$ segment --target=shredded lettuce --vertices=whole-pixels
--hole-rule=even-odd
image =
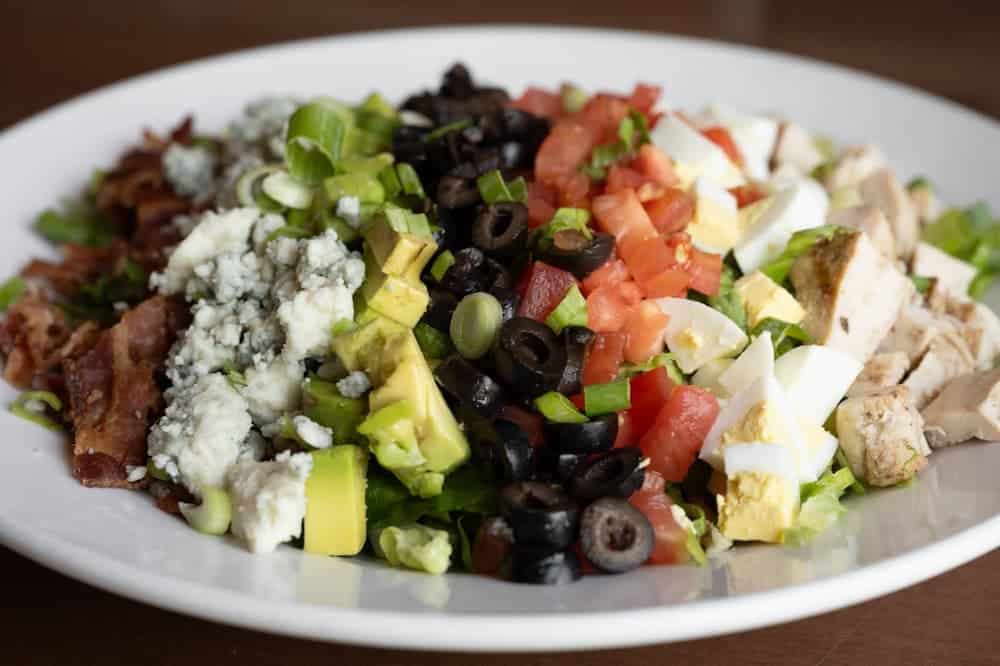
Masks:
[[[1000,274],[1000,219],[994,219],[987,204],[980,202],[968,209],[951,209],[942,214],[936,221],[926,226],[923,231],[923,239],[951,255],[976,267],[977,274],[969,288],[969,295],[974,298],[979,298]]]
[[[815,243],[822,239],[830,238],[843,229],[835,225],[824,225],[815,228],[799,231],[793,234],[782,253],[777,258],[760,268],[761,272],[769,277],[778,284],[784,283],[796,259],[811,249]]]
[[[585,173],[594,180],[604,180],[607,176],[608,168],[635,152],[642,145],[651,141],[648,124],[644,115],[634,110],[630,110],[628,114],[620,123],[617,131],[618,141],[597,146],[592,152],[589,162],[581,167],[581,171]]]
[[[809,343],[810,339],[807,333],[801,326],[773,318],[766,318],[758,323],[750,333],[752,337],[756,337],[766,332],[770,332],[776,358],[801,345]]]
[[[487,515],[495,512],[496,506],[495,490],[473,465],[465,465],[447,475],[440,494],[430,498],[422,499],[411,495],[404,485],[388,473],[371,465],[367,482],[366,499],[369,527],[409,524],[429,519],[450,524],[464,513]]]
[[[85,201],[75,201],[66,205],[62,213],[52,209],[43,211],[38,217],[34,226],[36,231],[50,242],[58,244],[72,243],[96,247],[106,247],[110,242],[113,235],[112,225],[97,208]]]
[[[148,276],[141,266],[130,258],[126,258],[114,272],[104,274],[92,283],[82,286],[72,299],[61,305],[65,312],[71,317],[77,320],[92,320],[102,322],[113,322],[117,317],[117,305],[122,304],[131,305],[143,299],[147,292],[146,288]]]
[[[24,280],[19,277],[15,276],[0,284],[0,312],[5,312],[13,303],[17,301],[24,292],[26,288]]]
[[[796,526],[784,531],[782,539],[783,543],[794,546],[805,543],[834,523],[847,509],[839,502],[842,495],[857,482],[849,467],[843,467],[835,471],[828,471],[816,482],[803,484],[801,488],[801,506]]]
[[[670,379],[677,384],[686,384],[686,379],[676,363],[676,358],[674,354],[669,352],[661,352],[650,359],[642,363],[624,363],[621,368],[619,377],[631,377],[654,369],[661,366],[665,368]]]
[[[735,283],[740,277],[738,269],[728,263],[723,264],[721,275],[719,292],[714,296],[707,298],[707,304],[728,317],[742,329],[747,330],[747,318],[744,305],[735,287]]]

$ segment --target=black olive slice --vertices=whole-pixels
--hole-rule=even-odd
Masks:
[[[597,417],[583,423],[560,423],[546,422],[544,426],[547,443],[561,453],[590,454],[610,450],[613,446],[618,433],[618,416],[615,412]]]
[[[579,558],[571,551],[548,553],[544,551],[539,552],[529,549],[523,549],[515,548],[511,557],[511,580],[520,583],[552,585],[571,583],[581,578],[581,569]]]
[[[583,454],[577,454],[561,453],[556,456],[554,467],[554,475],[557,480],[565,485],[569,483],[578,467],[586,460],[588,456]]]
[[[453,314],[458,304],[458,300],[454,294],[440,289],[431,288],[429,291],[429,302],[428,307],[423,316],[422,320],[429,325],[443,332],[448,332]]]
[[[500,492],[500,505],[502,514],[508,522],[513,532],[515,544],[519,547],[528,547],[553,552],[567,548],[576,538],[578,511],[576,504],[559,488],[542,482],[524,481],[505,486]]]
[[[590,504],[582,514],[580,539],[584,556],[596,567],[608,573],[622,573],[639,567],[649,559],[655,543],[654,531],[646,516],[624,499],[605,497]]]
[[[615,238],[609,234],[597,233],[588,241],[582,233],[574,230],[563,230],[556,233],[553,237],[553,244],[542,256],[547,263],[570,272],[580,279],[584,278],[607,262],[615,248]]]
[[[504,393],[501,385],[460,356],[456,354],[447,358],[437,365],[434,371],[435,379],[455,401],[464,406],[487,418],[494,418],[503,405]]]
[[[643,457],[638,448],[626,447],[613,450],[587,460],[576,467],[568,484],[570,494],[575,498],[582,501],[588,501],[607,496],[627,498],[640,488],[645,477],[645,471],[640,465]]]
[[[501,202],[482,207],[472,227],[472,240],[475,245],[489,255],[497,257],[508,257],[523,251],[528,238],[528,211],[526,205],[516,202]]]
[[[515,317],[504,323],[501,327],[495,352],[495,361],[497,372],[513,391],[525,397],[532,398],[557,388],[562,378],[566,360],[565,348],[562,342],[548,326],[529,318]]]
[[[451,209],[462,208],[475,205],[482,201],[477,185],[474,180],[447,175],[442,177],[439,182],[436,193],[436,201],[440,207]]]
[[[564,341],[566,354],[566,364],[557,390],[566,395],[578,394],[582,389],[583,368],[588,346],[595,336],[594,332],[585,327],[567,327],[563,332],[562,336]]]
[[[463,296],[478,291],[485,291],[487,276],[484,266],[485,257],[481,250],[470,247],[454,252],[454,262],[443,275],[440,281],[441,287],[457,295]]]
[[[520,297],[518,293],[512,289],[501,287],[494,287],[488,291],[500,302],[502,311],[502,320],[505,321],[512,319],[516,314],[520,301]]]

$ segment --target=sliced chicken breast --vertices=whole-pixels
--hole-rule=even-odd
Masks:
[[[992,440],[1000,439],[1000,369],[961,376],[950,381],[933,401],[922,411],[927,439],[932,447],[937,448],[963,442],[973,438]]]

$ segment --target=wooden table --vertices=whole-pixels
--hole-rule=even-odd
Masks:
[[[350,31],[403,26],[493,21],[584,24],[692,34],[780,49],[862,68],[916,85],[1000,118],[1000,87],[992,69],[1000,59],[1000,6],[948,11],[945,3],[913,1],[898,9],[895,3],[860,2],[812,3],[753,0],[635,3],[610,6],[591,0],[558,0],[550,3],[508,0],[458,12],[449,2],[408,3],[371,0],[360,3],[313,0],[297,3],[277,3],[258,0],[177,0],[160,3],[108,0],[90,5],[35,1],[30,7],[1,0],[0,13],[0,128],[61,100],[112,81],[172,63],[269,42]],[[1,664],[203,664],[408,664],[553,665],[714,663],[859,665],[868,664],[1000,664],[1000,552],[994,552],[962,568],[911,589],[857,607],[776,628],[677,645],[575,655],[481,656],[404,653],[298,641],[220,626],[147,607],[106,594],[46,570],[0,548],[3,594],[0,606]]]

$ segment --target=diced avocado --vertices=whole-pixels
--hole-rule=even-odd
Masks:
[[[436,252],[437,246],[432,237],[394,229],[384,216],[377,216],[372,224],[367,227],[365,237],[374,259],[380,269],[390,275],[401,276],[414,281],[419,281],[421,272]]]
[[[420,281],[385,273],[375,267],[370,267],[360,291],[367,306],[399,323],[411,328],[421,319],[429,303],[429,294],[425,285]]]
[[[417,438],[413,411],[408,400],[401,400],[373,411],[358,427],[358,432],[368,438],[373,453],[384,468],[394,470],[418,468],[426,462],[417,442]]]
[[[374,176],[361,173],[344,173],[327,178],[324,182],[323,190],[328,201],[334,202],[345,196],[357,197],[361,202],[380,204],[385,201],[385,192],[383,186]]]
[[[326,449],[312,452],[313,468],[306,482],[306,511],[304,521],[304,551],[325,555],[356,555],[364,546],[366,539],[366,506],[365,502],[366,474],[368,454],[362,447],[351,445],[339,445]]]
[[[452,548],[448,532],[417,524],[403,527],[389,527],[381,531],[378,541],[379,549],[389,563],[394,566],[401,566],[434,574],[442,574],[449,568],[452,554]]]
[[[364,420],[367,407],[363,399],[348,398],[341,395],[337,389],[335,383],[312,378],[303,384],[302,402],[304,414],[315,422],[332,429],[335,443],[358,442],[357,426]]]
[[[361,322],[353,331],[335,338],[332,343],[333,350],[347,371],[351,372],[359,370],[365,371],[376,385],[384,381],[379,369],[385,364],[382,355],[384,351],[391,349],[398,340],[403,338],[408,329],[393,320],[377,315],[372,315],[367,322]]]

